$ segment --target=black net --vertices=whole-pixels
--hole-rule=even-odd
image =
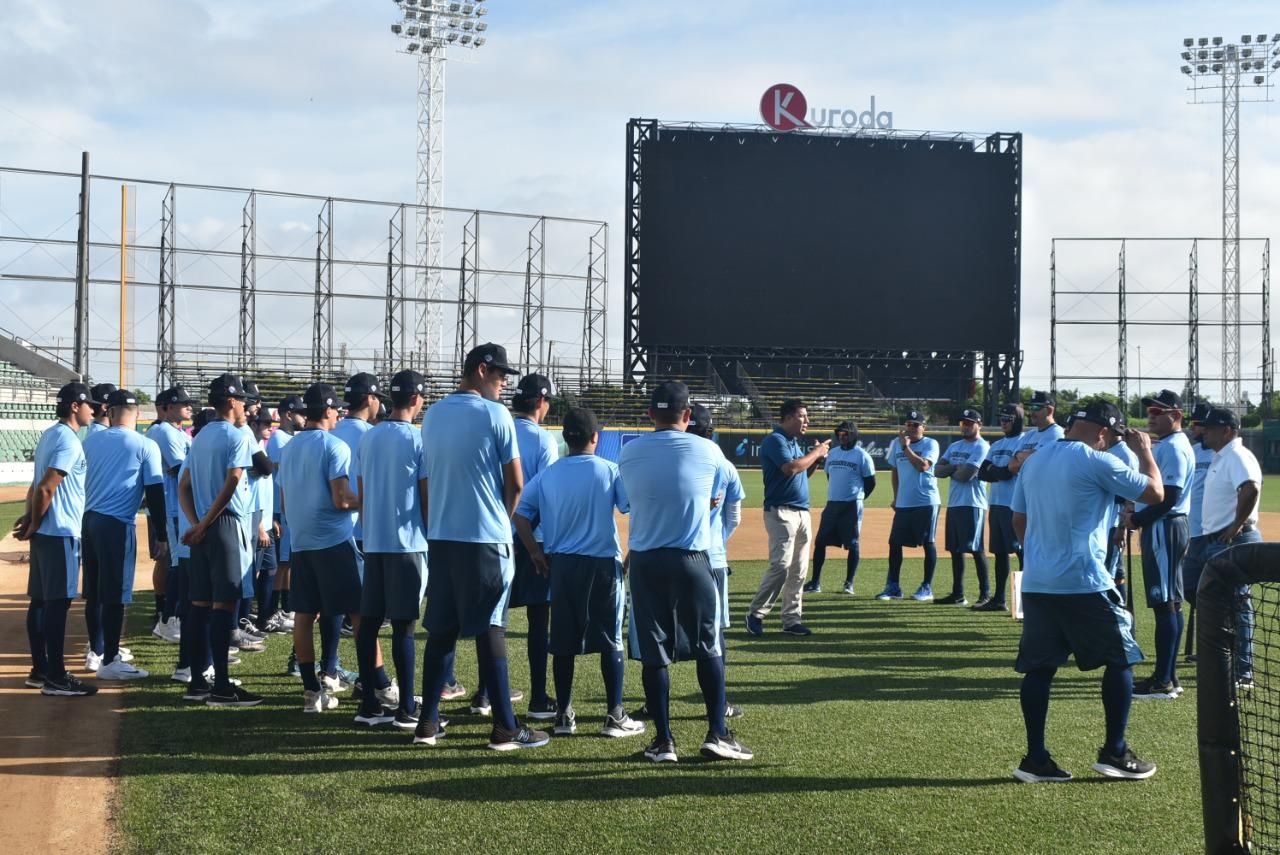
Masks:
[[[1233,610],[1235,654],[1232,658],[1231,678],[1238,715],[1240,741],[1242,812],[1245,825],[1245,839],[1251,842],[1250,852],[1280,854],[1280,583],[1253,584],[1237,593]]]

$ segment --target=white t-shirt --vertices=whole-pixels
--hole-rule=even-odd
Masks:
[[[1250,480],[1261,488],[1263,479],[1260,467],[1255,457],[1243,444],[1240,438],[1236,438],[1215,454],[1205,477],[1204,497],[1201,511],[1202,529],[1206,535],[1218,532],[1232,524],[1236,516],[1238,488]],[[1258,499],[1254,504],[1246,523],[1256,525],[1258,521]]]

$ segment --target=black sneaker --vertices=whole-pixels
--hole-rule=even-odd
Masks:
[[[506,751],[539,747],[547,744],[550,740],[550,735],[546,732],[531,729],[527,727],[518,725],[515,730],[510,731],[497,727],[492,729],[488,746],[491,750]]]
[[[28,688],[38,689],[43,687],[46,682],[46,675],[32,668],[23,684]]]
[[[1197,660],[1197,656],[1193,653],[1189,653],[1184,656],[1183,662],[1189,664],[1194,664]]]
[[[749,760],[753,758],[753,752],[737,740],[732,730],[726,730],[725,735],[718,735],[709,731],[700,749],[700,753],[705,757],[712,759]]]
[[[483,693],[477,692],[472,698],[470,702],[470,713],[474,715],[491,716],[491,705],[488,698]]]
[[[1029,783],[1042,783],[1063,782],[1073,780],[1073,775],[1068,771],[1060,768],[1051,757],[1042,763],[1036,762],[1024,755],[1020,764],[1013,772],[1014,777],[1021,781]]]
[[[364,709],[363,703],[354,718],[356,724],[372,727],[393,723],[396,719],[395,712],[383,706],[371,711]]]
[[[954,605],[963,606],[968,604],[967,599],[963,593],[957,593],[953,592],[945,597],[933,600],[935,605]]]
[[[552,700],[548,698],[540,702],[536,701],[530,703],[528,708],[527,717],[536,720],[549,720],[556,719],[558,710],[556,703]]]
[[[821,593],[822,591],[820,584],[812,582],[808,582],[802,588],[802,593]]]
[[[412,713],[407,712],[402,708],[397,709],[392,724],[395,728],[407,730],[415,730],[419,723],[420,715],[420,706]]]
[[[211,688],[207,682],[197,683],[193,680],[188,686],[182,697],[182,701],[204,703],[210,698]]]
[[[90,696],[98,692],[98,687],[87,685],[69,673],[65,673],[61,678],[46,678],[41,688],[41,694],[49,696]]]
[[[1004,600],[998,600],[993,598],[984,603],[976,604],[972,610],[980,612],[1007,612],[1008,610]]]
[[[649,720],[651,716],[647,708],[647,704],[643,704],[630,713],[631,718],[642,721]]]
[[[809,628],[800,623],[782,627],[782,632],[786,634],[801,637],[806,637],[813,634]]]
[[[1176,699],[1179,695],[1174,683],[1158,683],[1152,678],[1146,678],[1133,685],[1133,699],[1137,700],[1158,699]]]
[[[625,708],[619,706],[608,713],[601,731],[602,736],[609,738],[623,738],[644,733],[645,729],[644,724],[627,714]]]
[[[974,610],[990,601],[991,597],[988,595],[980,595],[976,601],[970,606],[970,610]]]
[[[725,718],[732,718],[741,717],[745,714],[743,708],[739,705],[730,702],[726,704]]]
[[[431,721],[425,718],[420,718],[416,725],[412,744],[419,745],[435,745],[437,740],[445,737],[444,721]]]
[[[660,737],[656,737],[645,749],[644,756],[655,763],[666,762],[678,762],[675,741]]]
[[[563,713],[558,713],[555,717],[555,723],[553,729],[554,735],[571,735],[575,733],[577,729],[576,722],[576,714],[570,705]]]
[[[1156,773],[1156,764],[1142,760],[1127,746],[1124,754],[1120,756],[1112,756],[1107,754],[1105,748],[1100,749],[1097,761],[1092,768],[1107,777],[1132,780],[1140,780],[1149,778]]]
[[[231,686],[228,690],[220,691],[211,691],[206,702],[209,707],[222,707],[235,708],[255,706],[263,701],[263,697],[248,691],[239,686]]]

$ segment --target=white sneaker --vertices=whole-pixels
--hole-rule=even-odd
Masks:
[[[394,710],[399,706],[400,698],[398,686],[393,682],[388,688],[376,690],[375,694],[380,703],[384,706]]]
[[[176,668],[171,676],[171,680],[180,683],[189,684],[192,679],[191,669],[188,667],[184,668]]]
[[[175,616],[166,621],[158,621],[152,631],[153,635],[166,642],[176,644],[180,642],[180,619]]]
[[[328,693],[323,689],[319,691],[304,690],[303,713],[317,713],[336,708],[339,704],[338,698]]]
[[[85,669],[91,672],[97,672],[102,664],[102,656],[88,649],[85,658]]]
[[[319,679],[323,690],[328,693],[335,693],[347,691],[352,687],[351,684],[343,680],[338,676],[333,676],[322,674]]]
[[[98,680],[106,680],[121,681],[143,679],[149,677],[149,672],[133,666],[118,656],[111,662],[100,666],[97,671]]]
[[[202,673],[207,683],[212,684],[215,679],[215,669],[211,666]],[[231,685],[236,686],[242,685],[242,681],[236,678],[230,678],[229,676],[228,680]]]
[[[250,652],[262,652],[266,649],[264,644],[255,637],[242,630],[236,630],[232,636],[233,644],[239,651]]]
[[[118,646],[118,654],[121,660],[122,661],[127,663],[133,661],[134,657],[129,648],[124,646]]]

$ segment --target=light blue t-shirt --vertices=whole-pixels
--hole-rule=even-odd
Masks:
[[[408,422],[388,420],[363,433],[351,466],[351,480],[358,484],[363,481],[363,498],[360,518],[364,551],[374,553],[405,553],[424,552],[428,547],[422,514],[419,482],[427,478],[420,431]]]
[[[711,543],[707,553],[712,568],[724,568],[728,566],[727,553],[727,539],[725,538],[723,518],[725,507],[728,503],[741,502],[746,496],[737,467],[725,458],[717,474],[713,488],[713,496],[719,496],[720,500],[711,510]]]
[[[524,482],[526,484],[558,459],[558,449],[550,433],[529,418],[513,417]],[[541,542],[545,538],[540,526],[535,526],[534,533],[536,539]]]
[[[1191,508],[1191,488],[1195,472],[1195,454],[1185,433],[1181,431],[1175,431],[1161,440],[1155,440],[1153,436],[1152,452],[1155,462],[1161,474],[1164,486],[1178,486],[1182,492],[1168,514],[1188,514]],[[1141,510],[1148,506],[1135,502],[1135,510]]]
[[[530,521],[541,520],[544,550],[549,554],[566,554],[608,558],[619,556],[621,552],[613,510],[627,513],[630,507],[618,466],[593,454],[573,454],[555,462],[526,483],[516,512]]]
[[[512,528],[504,500],[502,466],[520,458],[512,416],[504,406],[470,392],[456,392],[443,398],[429,408],[423,421],[422,434],[429,486],[428,533],[430,539],[480,543],[512,544]]]
[[[243,521],[252,515],[252,497],[246,472],[252,465],[252,459],[255,448],[245,432],[224,419],[214,419],[201,429],[192,442],[187,458],[195,509],[199,519],[203,519],[225,484],[229,470],[243,469],[236,489],[224,510]]]
[[[177,497],[178,471],[190,448],[191,438],[187,432],[169,422],[159,421],[150,428],[145,435],[159,447],[164,478],[166,513],[172,518],[180,516],[181,512]]]
[[[276,471],[273,477],[273,512],[279,515],[281,511],[280,470],[284,446],[293,438],[293,434],[287,432],[281,428],[276,428],[269,437],[266,446],[266,453],[269,460],[276,466]]]
[[[828,454],[824,466],[828,479],[828,501],[862,501],[864,491],[864,479],[875,475],[874,463],[867,451],[856,445],[847,450],[833,444]]]
[[[332,502],[331,481],[344,477],[350,478],[351,453],[346,444],[325,430],[308,429],[297,433],[284,449],[281,484],[285,515],[290,531],[291,548],[295,551],[318,550],[327,548],[352,539],[356,512],[336,509]]]
[[[374,427],[368,421],[352,417],[345,417],[337,422],[331,433],[346,444],[354,460],[357,451],[358,445],[362,437]],[[363,534],[361,521],[357,518],[354,529],[354,538],[359,541],[363,541]],[[354,477],[351,477],[351,490],[358,494],[358,488]]]
[[[932,465],[923,471],[918,471],[904,452],[900,441],[896,439],[891,443],[887,464],[896,469],[898,476],[898,487],[894,505],[899,508],[940,505],[940,495]],[[917,455],[928,460],[932,463],[936,463],[939,457],[939,447],[936,441],[926,436],[911,444],[911,450]]]
[[[107,430],[108,427],[96,421],[92,421],[85,429],[85,439],[98,432]]]
[[[967,464],[979,468],[990,451],[990,444],[980,436],[973,441],[961,439],[950,443],[940,459],[958,466]],[[988,506],[988,497],[985,483],[975,475],[970,481],[963,482],[952,479],[949,492],[948,507],[973,507],[985,510]]]
[[[190,559],[190,547],[183,542],[182,537],[192,527],[185,514],[178,505],[177,518],[177,537],[174,544],[173,560]],[[179,484],[184,473],[189,472],[189,457],[181,463],[176,478]]]
[[[88,468],[85,486],[85,510],[100,513],[132,525],[140,508],[145,486],[164,483],[160,450],[156,444],[134,430],[115,426],[107,430],[96,433],[84,441],[83,449]]]
[[[618,465],[633,510],[628,542],[631,550],[648,550],[668,548],[696,551],[709,551],[711,547],[710,505],[716,478],[725,457],[716,444],[694,435],[675,430],[660,430],[640,436],[623,446]]]
[[[1121,441],[1109,447],[1106,452],[1122,460],[1131,470],[1138,471],[1138,458],[1125,442]],[[1119,523],[1120,509],[1119,505],[1113,501],[1110,506],[1107,522],[1107,529],[1111,530],[1117,527]]]
[[[1073,594],[1101,592],[1112,588],[1113,580],[1105,565],[1107,547],[1109,510],[1117,495],[1129,500],[1136,499],[1147,487],[1147,477],[1130,469],[1116,456],[1094,450],[1077,441],[1063,441],[1041,447],[1020,470],[1011,509],[1026,516],[1022,591],[1030,593]]]
[[[995,467],[1007,468],[1010,461],[1020,448],[1030,432],[1023,432],[1022,434],[1004,437],[991,444],[988,454],[988,458]],[[990,505],[997,505],[1008,507],[1012,501],[1017,475],[1012,480],[991,482],[988,496]]]
[[[60,421],[42,433],[34,453],[34,471],[33,486],[41,482],[49,469],[56,469],[65,475],[55,491],[50,505],[36,532],[43,535],[80,538],[85,501],[86,459],[78,434],[64,422]]]
[[[1064,430],[1062,426],[1055,423],[1044,429],[1034,428],[1024,433],[1017,452],[1036,451],[1045,446],[1055,443],[1064,436]]]
[[[255,495],[253,505],[254,511],[262,511],[265,527],[270,529],[270,522],[273,515],[276,491],[273,474],[266,476],[259,476],[252,479],[251,485]],[[254,451],[266,453],[266,442],[255,440],[254,445]]]
[[[1204,446],[1203,442],[1197,442],[1193,444],[1194,460],[1194,473],[1190,492],[1191,500],[1189,515],[1189,533],[1191,537],[1203,536],[1207,533],[1202,530],[1201,515],[1206,474],[1213,460],[1215,452]]]

